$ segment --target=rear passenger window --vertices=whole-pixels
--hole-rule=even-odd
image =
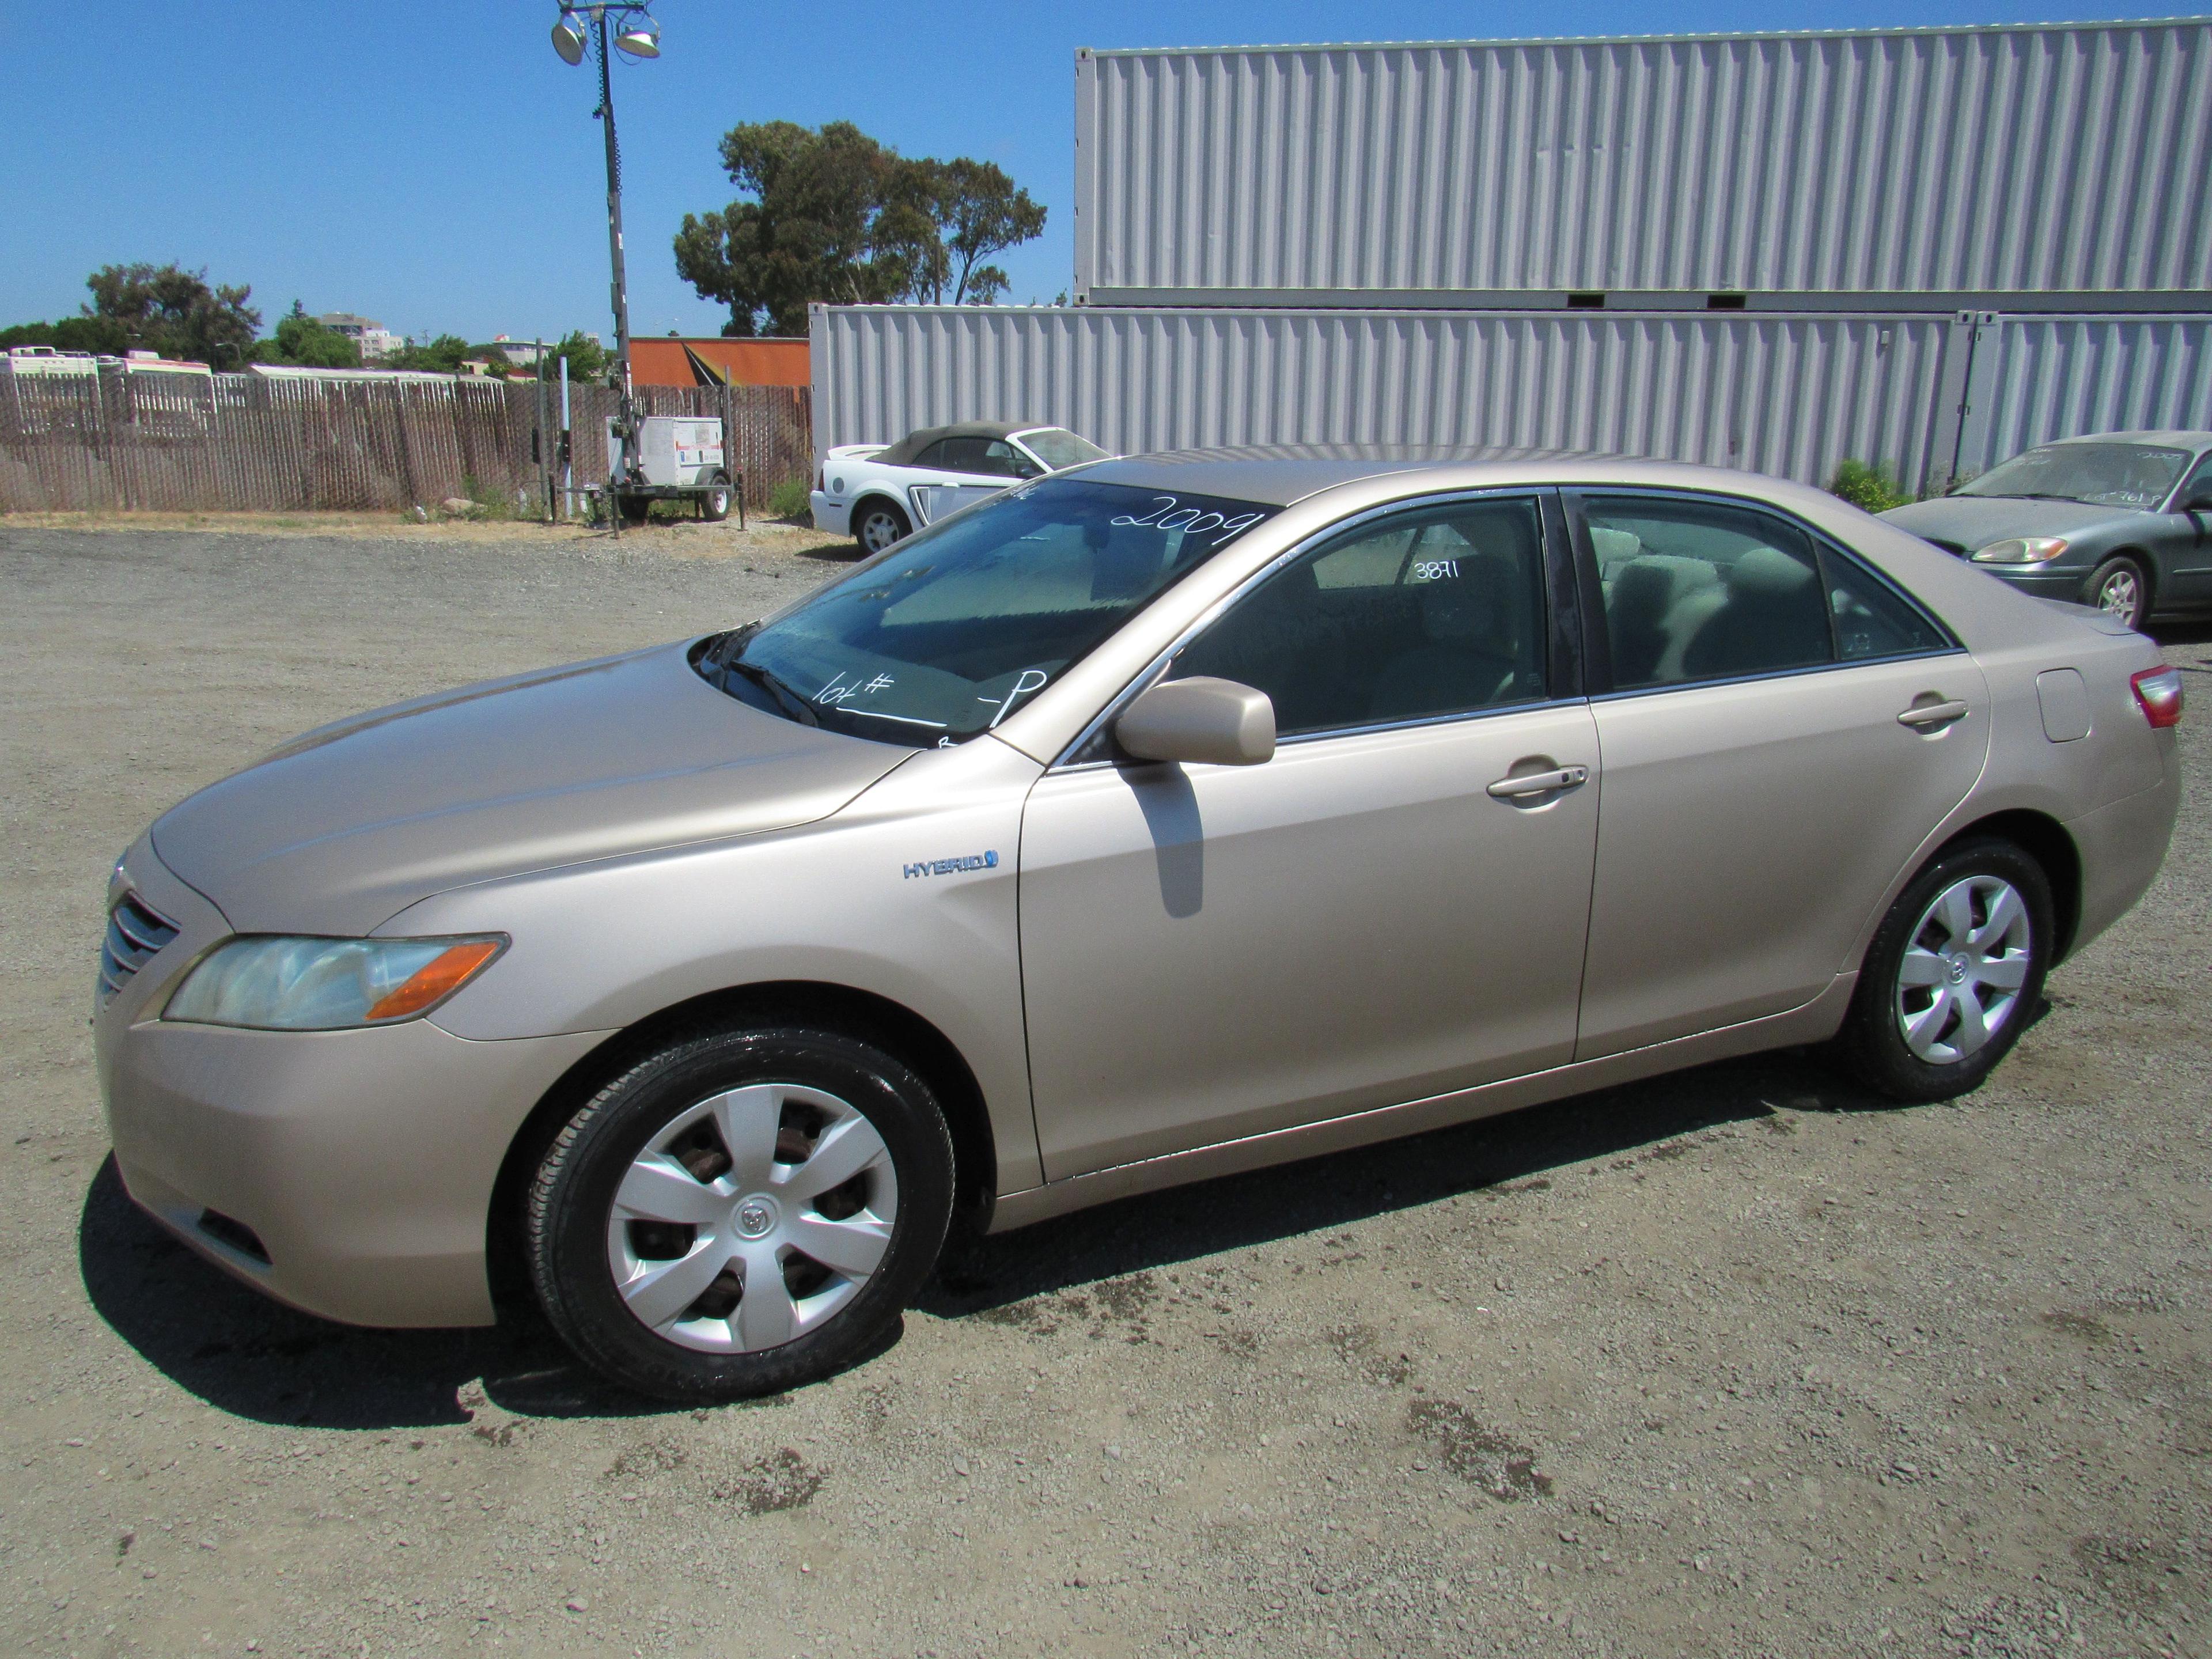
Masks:
[[[1838,654],[1844,662],[1867,660],[1945,648],[1948,643],[1925,617],[1885,583],[1853,562],[1825,547],[1820,550],[1820,564],[1826,580]]]
[[[1541,699],[1546,694],[1545,611],[1540,532],[1536,505],[1527,499],[1492,499],[1405,514],[1364,526],[1272,575],[1176,658],[1172,677],[1217,676],[1263,690],[1274,704],[1278,732],[1283,736],[1455,714]]]
[[[1743,677],[1823,665],[1837,659],[1820,562],[1809,537],[1778,518],[1717,501],[1593,496],[1583,502],[1599,571],[1616,689],[1629,690]]]

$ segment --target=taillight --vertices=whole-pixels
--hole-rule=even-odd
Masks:
[[[2154,729],[2166,729],[2179,726],[2184,710],[2184,687],[2179,670],[2170,665],[2136,673],[2131,678],[2131,688],[2147,720]]]

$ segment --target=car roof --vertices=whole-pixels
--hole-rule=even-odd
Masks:
[[[2125,442],[2193,450],[2212,448],[2212,430],[2164,428],[2117,431],[2077,435],[2052,441],[2061,444],[2081,444],[2107,442]]]
[[[947,438],[1005,439],[1015,434],[1043,428],[1045,422],[970,421],[939,427],[916,429],[871,458],[877,462],[891,465],[909,465],[930,445]]]
[[[1076,475],[1088,481],[1143,487],[1284,507],[1340,486],[1396,473],[1450,470],[1455,486],[1578,483],[1656,486],[1710,489],[1777,496],[1795,494],[1802,488],[1779,479],[1726,469],[1588,452],[1528,448],[1442,448],[1340,445],[1264,447],[1152,453],[1089,464]]]

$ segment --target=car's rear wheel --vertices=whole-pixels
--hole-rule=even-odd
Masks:
[[[1979,838],[1960,843],[1939,857],[1909,884],[1883,921],[1866,957],[1837,1050],[1850,1067],[1875,1089],[1900,1101],[1923,1102],[1950,1098],[1977,1088],[2013,1046],[2039,1006],[2054,935],[2052,901],[2047,877],[2034,860],[2009,841]]]
[[[872,497],[854,507],[852,521],[854,538],[866,554],[879,553],[911,532],[911,526],[905,514],[893,504],[879,497]]]
[[[660,1398],[701,1401],[775,1392],[817,1379],[861,1357],[888,1329],[935,1264],[951,1212],[954,1169],[949,1133],[927,1084],[889,1052],[842,1034],[782,1025],[710,1030],[674,1040],[605,1086],[556,1135],[538,1170],[525,1212],[525,1249],[538,1294],[553,1325],[584,1361],[619,1382]]]
[[[2140,629],[2148,617],[2150,591],[2145,570],[2133,557],[2123,555],[2106,559],[2096,568],[2085,588],[2084,601],[2108,613],[2131,628]]]

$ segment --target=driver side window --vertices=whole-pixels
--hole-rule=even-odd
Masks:
[[[1483,500],[1407,513],[1362,526],[1275,573],[1178,655],[1170,677],[1217,676],[1262,690],[1274,703],[1278,734],[1290,736],[1463,714],[1540,700],[1546,696],[1541,526],[1535,501],[1525,498]]]
[[[2173,498],[2176,512],[2188,511],[2190,502],[2203,500],[2212,500],[2212,454],[2206,454]]]

